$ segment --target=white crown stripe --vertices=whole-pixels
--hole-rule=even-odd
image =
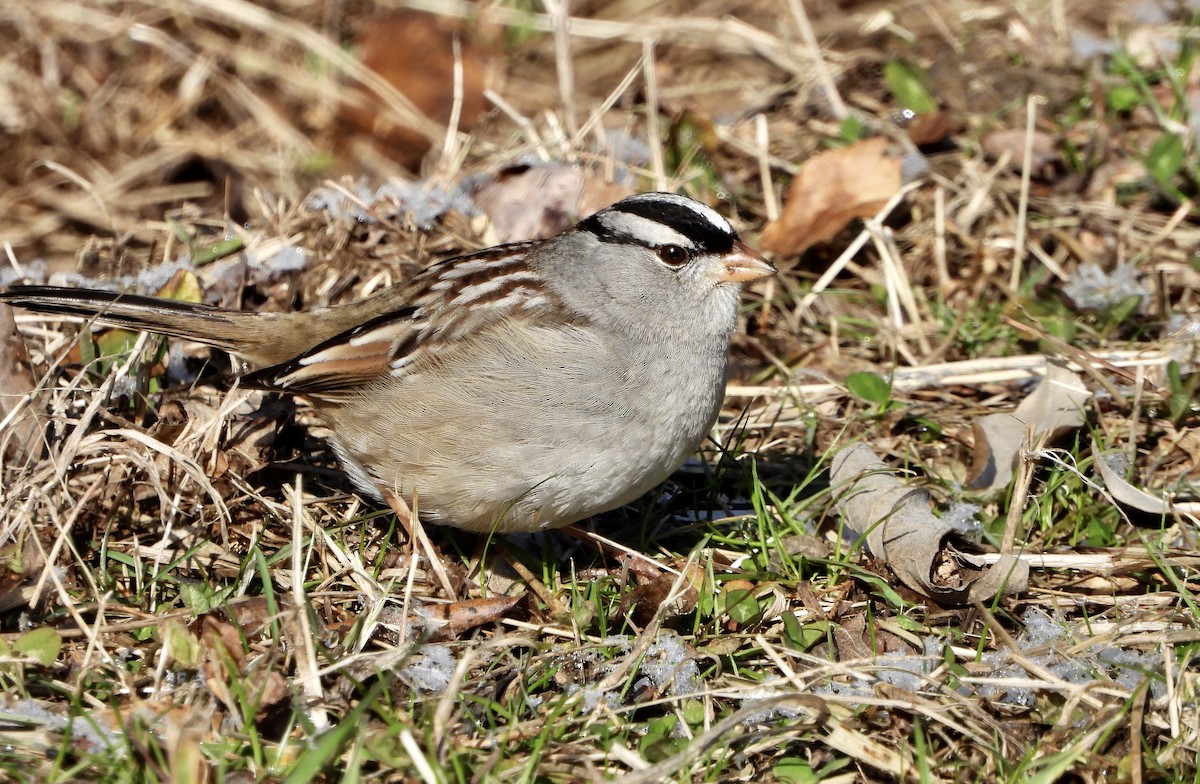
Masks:
[[[602,215],[601,222],[607,229],[617,234],[623,234],[634,237],[650,246],[677,245],[689,249],[695,249],[695,244],[687,236],[660,222],[634,214],[622,212],[613,212]]]

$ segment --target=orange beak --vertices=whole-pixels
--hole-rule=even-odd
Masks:
[[[736,241],[731,251],[723,257],[723,268],[718,278],[721,282],[742,283],[751,281],[777,273],[776,268],[759,254],[740,241]]]

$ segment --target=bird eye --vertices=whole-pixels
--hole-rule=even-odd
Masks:
[[[687,262],[690,257],[688,251],[678,245],[668,244],[658,247],[656,250],[657,254],[662,261],[670,266],[677,267],[681,266]]]

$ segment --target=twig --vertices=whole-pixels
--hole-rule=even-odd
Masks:
[[[1015,236],[1013,265],[1010,275],[1009,287],[1014,297],[1019,289],[1025,254],[1026,229],[1033,158],[1034,135],[1038,104],[1046,102],[1042,96],[1032,95],[1027,98],[1027,121],[1021,173],[1021,182],[1017,221]]]
[[[840,121],[848,117],[848,110],[841,98],[834,80],[820,48],[803,4],[803,0],[788,0],[788,4],[809,54],[818,79],[825,91],[832,115]]]

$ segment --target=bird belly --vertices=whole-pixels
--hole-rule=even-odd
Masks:
[[[411,502],[414,495],[422,520],[473,530],[526,531],[559,527],[633,501],[668,477],[694,450],[714,422],[721,400],[723,370],[715,377],[646,378],[646,364],[595,347],[590,351],[544,339],[535,350],[497,352],[497,346],[479,346],[479,356],[466,363],[477,371],[470,377],[435,366],[418,369],[403,380],[412,394],[371,394],[327,413],[335,432],[363,434],[353,441],[343,440],[337,449],[350,459],[350,475],[360,484],[363,477]],[[371,400],[388,400],[388,411],[371,406]],[[360,419],[349,427],[334,420]],[[576,359],[582,355],[590,358],[585,367]]]

